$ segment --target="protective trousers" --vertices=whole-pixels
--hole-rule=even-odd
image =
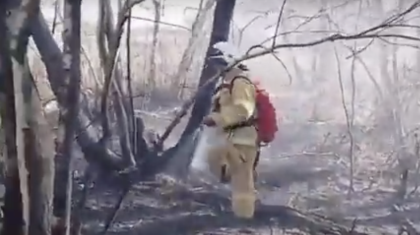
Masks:
[[[228,178],[230,182],[232,192],[231,199],[232,210],[237,217],[244,218],[250,218],[254,217],[256,196],[255,194],[254,175],[254,165],[256,162],[258,152],[258,148],[255,146],[240,145],[228,143],[225,147],[221,147],[210,150],[208,157],[208,162],[210,170],[216,177],[224,178]]]

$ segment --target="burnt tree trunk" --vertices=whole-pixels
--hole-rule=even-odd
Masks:
[[[66,86],[64,104],[60,110],[59,152],[57,156],[61,161],[57,168],[58,170],[56,175],[54,204],[55,216],[59,217],[63,222],[63,234],[70,235],[70,229],[71,204],[72,192],[72,172],[73,143],[77,122],[77,118],[79,111],[79,101],[80,93],[81,73],[80,64],[81,42],[80,27],[81,29],[81,0],[66,0],[64,3],[64,27],[63,36],[64,70],[63,79]]]
[[[214,76],[218,71],[214,60],[209,58],[210,56],[215,54],[217,52],[213,49],[213,45],[218,42],[224,41],[228,41],[229,37],[230,27],[236,0],[224,0],[222,1],[217,1],[214,13],[214,19],[208,48],[206,54],[205,63],[199,81],[199,86],[201,86]],[[209,111],[211,103],[211,97],[216,84],[216,81],[208,86],[208,88],[196,100],[191,112],[191,116],[185,129],[182,134],[180,142],[195,131],[200,125],[203,118]]]
[[[9,1],[1,8],[8,11],[7,21],[3,21],[3,29],[8,30],[1,35],[7,39],[2,44],[8,48],[2,48],[5,55],[2,68],[7,71],[2,83],[6,89],[5,104],[2,114],[6,129],[5,135],[7,152],[6,171],[6,190],[4,211],[5,215],[4,234],[48,234],[50,229],[48,217],[51,206],[48,200],[53,195],[46,188],[51,177],[51,171],[47,173],[46,178],[37,168],[38,164],[31,165],[29,161],[33,160],[37,163],[43,163],[38,150],[35,146],[41,146],[35,132],[40,131],[36,114],[41,112],[41,105],[38,101],[38,110],[34,110],[33,97],[33,81],[30,76],[26,56],[30,33],[28,22],[34,18],[39,11],[40,0],[24,0],[19,3],[15,1]],[[33,184],[28,186],[28,182]]]
[[[36,85],[27,65],[26,71],[30,77],[27,84],[28,88],[27,94],[31,112],[31,118],[29,127],[25,130],[24,135],[25,149],[27,165],[29,173],[29,191],[30,207],[29,235],[50,235],[53,222],[53,204],[54,172],[55,174],[54,163],[54,158],[55,154],[54,147],[54,138],[50,127],[43,112],[43,107],[39,95],[34,89]]]
[[[188,168],[192,160],[192,157],[195,146],[195,140],[198,135],[197,131],[204,116],[209,112],[211,104],[211,98],[217,82],[217,78],[215,81],[207,84],[203,92],[198,93],[198,96],[191,111],[191,115],[186,127],[183,132],[180,139],[175,147],[171,151],[166,154],[167,158],[162,159],[159,164],[166,165],[177,162],[176,166],[171,166],[171,173],[184,178],[188,172]],[[230,23],[232,18],[236,0],[225,0],[223,1],[217,1],[214,12],[214,16],[211,34],[209,43],[205,58],[205,62],[201,74],[199,82],[199,86],[203,85],[210,79],[218,73],[217,64],[215,59],[209,59],[209,57],[217,53],[213,48],[214,44],[221,41],[229,41]],[[175,159],[177,160],[170,161],[170,159]]]
[[[130,167],[134,166],[136,162],[134,158],[133,150],[130,139],[129,130],[129,126],[130,119],[127,118],[128,103],[123,101],[122,94],[123,91],[122,86],[123,77],[119,61],[120,59],[118,54],[113,57],[112,51],[117,50],[114,40],[116,40],[121,26],[114,27],[114,22],[112,8],[109,0],[99,0],[100,16],[98,19],[98,30],[97,34],[99,54],[104,74],[106,76],[108,71],[108,67],[112,60],[116,60],[113,75],[115,78],[112,82],[111,87],[113,106],[116,116],[118,127],[118,132],[121,150],[126,166]],[[104,132],[104,140],[106,140],[105,131]],[[106,144],[107,140],[103,143]]]
[[[20,235],[22,232],[22,225],[23,221],[22,214],[22,207],[20,190],[19,185],[20,185],[18,171],[16,164],[12,165],[11,157],[16,157],[16,149],[11,146],[16,146],[15,139],[11,134],[14,135],[15,127],[15,113],[13,108],[7,110],[7,107],[14,107],[13,83],[9,82],[13,79],[12,65],[9,48],[9,41],[7,36],[6,15],[7,7],[5,1],[0,1],[0,34],[5,36],[0,37],[0,84],[1,94],[3,98],[1,105],[1,117],[5,133],[6,154],[5,165],[5,184],[6,190],[4,198],[4,205],[2,209],[4,215],[3,226],[1,234],[3,235],[14,234]]]
[[[162,171],[166,171],[179,177],[185,177],[188,172],[188,168],[191,162],[194,149],[198,133],[197,131],[204,116],[208,113],[211,103],[211,97],[217,81],[209,83],[205,92],[199,93],[192,110],[191,117],[181,137],[176,146],[168,149],[160,155],[162,157],[153,157],[159,153],[154,152],[147,154],[145,161],[141,162],[139,175],[142,181]],[[211,47],[217,42],[224,41],[228,41],[231,19],[233,15],[233,11],[235,6],[235,0],[225,0],[223,1],[217,1],[214,13],[213,26],[210,40],[206,55],[205,63],[200,77],[199,86],[202,86],[218,72],[215,60],[208,60],[209,56],[213,55],[217,52]],[[156,146],[161,147],[161,143],[160,143]],[[166,135],[163,139],[167,137]]]
[[[63,54],[52,36],[41,12],[38,17],[32,21],[31,28],[34,41],[40,53],[42,59],[45,64],[49,81],[60,105],[61,106],[65,106],[66,97],[64,92],[65,90],[65,85],[61,77],[64,73],[63,58]],[[76,120],[77,143],[79,144],[88,162],[97,165],[102,169],[107,170],[119,170],[124,168],[124,161],[109,149],[102,146],[99,142],[96,129],[94,125],[90,125],[91,121],[85,113],[80,112]],[[80,104],[85,106],[86,102],[82,95],[80,98]]]

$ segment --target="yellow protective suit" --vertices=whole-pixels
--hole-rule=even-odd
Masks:
[[[222,181],[230,181],[232,192],[232,210],[237,217],[244,218],[252,218],[254,214],[256,197],[254,183],[254,166],[259,148],[257,141],[257,132],[254,126],[247,126],[234,129],[229,131],[225,131],[227,139],[228,140],[225,146],[210,150],[207,160],[212,173],[219,177],[224,178]],[[215,121],[217,127],[222,129],[226,127],[246,121],[253,116],[256,106],[256,93],[254,85],[248,80],[243,78],[235,78],[231,87],[227,86],[219,90],[213,98],[213,106],[218,108],[208,115]],[[238,74],[241,76],[248,76],[244,74]],[[230,79],[225,82],[230,83]]]

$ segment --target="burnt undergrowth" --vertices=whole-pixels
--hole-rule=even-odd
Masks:
[[[298,231],[302,234],[362,234],[331,219],[323,216],[310,213],[303,213],[290,207],[258,204],[255,218],[251,220],[242,220],[234,217],[230,210],[230,201],[220,190],[208,184],[202,184],[196,188],[188,184],[177,183],[162,179],[158,179],[153,181],[136,184],[128,195],[107,234],[121,235],[126,234],[178,234],[182,235],[195,234],[260,234],[264,231],[269,232],[273,230],[281,231],[294,230]],[[85,226],[83,234],[93,234],[104,229],[102,221],[106,220],[106,213],[114,209],[110,206],[116,203],[116,189],[111,190],[104,187],[94,187],[90,193],[83,216]]]

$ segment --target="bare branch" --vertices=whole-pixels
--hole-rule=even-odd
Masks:
[[[207,16],[211,8],[214,6],[215,2],[214,0],[208,0],[203,8],[199,11],[198,11],[194,22],[192,26],[191,35],[188,42],[187,47],[183,53],[181,61],[178,66],[177,72],[172,80],[174,84],[179,83],[181,77],[186,77],[185,73],[191,65],[193,61],[193,55],[197,47],[197,42],[200,38],[200,34],[202,34],[202,30],[204,26]],[[184,85],[186,82],[184,79]]]
[[[363,47],[360,49],[356,51],[355,51],[351,49],[350,50],[352,51],[352,55],[350,55],[344,58],[347,59],[348,59],[352,57],[356,56],[364,51],[372,45],[375,40],[376,39],[371,39],[373,40],[370,40],[368,44],[367,44]]]
[[[324,12],[325,11],[321,10],[320,11],[313,15],[309,17],[301,17],[306,19],[301,23],[297,26],[291,31],[289,31],[289,34],[294,33],[299,29],[304,26],[308,24],[314,20],[320,18],[324,16]],[[264,44],[272,40],[274,41],[274,39],[287,33],[281,33],[279,34],[275,34],[272,36],[262,41],[260,44]],[[273,26],[269,26],[265,28],[266,30],[271,28]],[[293,18],[293,16],[289,17],[287,19]]]
[[[59,12],[60,4],[60,0],[55,0],[54,5],[54,16],[52,26],[51,32],[54,36],[55,32],[55,30],[57,25],[57,21],[59,13],[57,12]]]
[[[372,33],[381,29],[385,29],[393,27],[399,27],[404,24],[400,23],[399,20],[401,20],[403,16],[404,16],[412,12],[420,6],[420,2],[418,0],[409,7],[405,10],[387,18],[381,23],[374,27],[369,28],[357,34],[362,35],[364,35],[370,33]],[[304,17],[305,21],[296,27],[294,30],[296,30],[303,26],[307,24],[316,18],[325,17],[325,9],[321,9],[319,12],[310,17]],[[270,41],[279,36],[281,36],[281,34],[277,35],[275,35],[264,40],[261,44],[264,44]],[[342,34],[340,33],[336,33],[340,35]],[[292,15],[291,17],[288,18],[292,18]]]
[[[131,31],[132,13],[132,9],[130,9],[128,13],[129,14],[129,18],[127,22],[126,46],[126,59],[127,81],[127,86],[129,98],[129,109],[128,121],[131,127],[129,131],[130,131],[131,144],[133,153],[136,157],[138,155],[137,146],[136,142],[137,143],[135,130],[137,130],[136,127],[134,108],[132,89],[131,66]]]
[[[246,24],[241,28],[238,27],[239,35],[238,46],[241,46],[242,41],[243,37],[243,35],[246,29],[249,27],[260,18],[267,16],[269,12],[266,12],[266,13],[262,15],[258,15],[253,18]]]
[[[134,6],[143,2],[145,0],[126,0],[122,10],[118,14],[117,26],[116,31],[110,43],[110,49],[109,56],[106,62],[106,68],[104,89],[103,93],[101,97],[101,112],[103,116],[102,122],[102,126],[104,134],[101,140],[103,141],[109,138],[110,135],[108,117],[108,109],[107,111],[108,103],[108,97],[110,92],[110,88],[113,78],[113,73],[116,61],[118,49],[120,44],[120,40],[122,36],[124,27],[123,27],[128,18],[127,12]]]
[[[389,45],[396,46],[404,47],[408,47],[418,50],[420,49],[420,46],[406,43],[399,43],[393,42],[387,39],[383,38],[379,38],[379,40]],[[417,42],[416,44],[418,44]]]
[[[399,34],[380,34],[375,32],[384,28],[393,27],[391,23],[416,9],[420,6],[420,1],[417,1],[404,11],[386,20],[382,23],[355,34],[345,35],[338,33],[316,40],[304,43],[293,43],[277,44],[271,48],[267,48],[258,52],[249,53],[256,48],[261,48],[261,45],[252,46],[245,55],[228,65],[224,70],[218,73],[201,86],[199,88],[196,94],[184,103],[181,108],[172,121],[165,130],[163,135],[160,137],[159,142],[163,141],[167,138],[181,118],[186,115],[187,111],[195,101],[195,100],[206,88],[210,84],[215,80],[219,78],[222,73],[232,68],[242,62],[262,56],[274,53],[276,50],[286,48],[301,48],[314,46],[329,42],[349,40],[374,39],[375,38],[398,38],[415,41],[420,41],[417,37]]]
[[[278,17],[275,29],[275,31],[274,35],[277,35],[279,30],[280,25],[283,13],[285,5],[287,1],[288,0],[283,0],[283,1]],[[276,36],[274,36],[273,43],[272,42],[272,47],[274,47],[276,43]]]
[[[289,78],[289,84],[291,84],[293,79],[293,78],[287,67],[283,61],[274,53],[270,53],[270,55],[272,55],[282,66],[285,70]],[[258,47],[255,47],[255,49],[260,48],[267,50],[268,50],[267,48],[261,45],[258,45]]]
[[[379,97],[382,101],[383,99],[383,93],[378,82],[375,78],[362,58],[358,55],[355,54],[359,52],[354,52],[354,59],[360,63],[366,72],[368,76],[369,80],[370,79],[379,95]],[[351,50],[353,49],[349,48],[347,49]]]
[[[131,16],[132,20],[133,19],[155,23],[164,25],[174,27],[185,30],[190,31],[192,30],[188,27],[167,22],[164,22],[160,20],[158,21],[155,20],[157,19],[149,19],[144,17],[138,16]]]
[[[354,175],[353,177],[354,171],[353,153],[354,151],[354,141],[352,129],[353,129],[353,119],[354,113],[353,115],[354,109],[350,112],[347,106],[345,96],[345,92],[342,75],[339,56],[335,44],[334,46],[334,53],[336,60],[337,66],[338,72],[337,70],[340,90],[341,101],[345,115],[346,119],[347,129],[347,133],[349,137],[350,141],[349,153],[350,169],[350,177],[349,192],[349,196],[354,190],[353,185]],[[354,94],[355,90],[353,84],[352,86],[352,104],[354,104]],[[353,60],[352,67],[352,71],[354,71],[354,62]],[[352,75],[352,79],[354,79],[354,75]]]
[[[99,20],[98,41],[98,45],[101,59],[101,63],[105,76],[107,75],[109,67],[108,66],[111,61],[114,66],[111,74],[112,76],[107,78],[111,79],[111,89],[113,93],[114,108],[119,128],[117,130],[120,138],[119,139],[122,154],[126,164],[128,164],[128,168],[126,170],[132,169],[135,164],[135,160],[131,146],[131,139],[129,133],[130,124],[127,117],[127,111],[128,107],[122,98],[122,74],[120,70],[120,59],[119,55],[120,49],[119,45],[123,30],[122,28],[115,29],[113,21],[112,12],[110,1],[104,0],[99,2],[101,14]],[[99,140],[102,145],[106,146],[111,134],[108,121],[108,117],[104,115],[102,121],[103,131],[103,137]],[[105,49],[105,40],[109,41],[107,46]],[[118,39],[118,43],[114,44],[115,39]],[[108,81],[106,76],[104,82]],[[114,76],[118,79],[112,79]],[[108,111],[107,105],[105,110]],[[124,10],[123,8],[120,13]]]

